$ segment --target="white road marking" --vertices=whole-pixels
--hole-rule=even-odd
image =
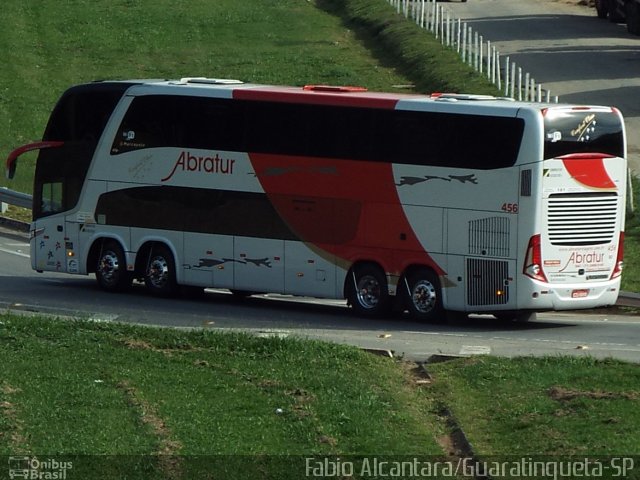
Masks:
[[[491,346],[462,346],[459,352],[460,355],[489,355],[491,352]]]
[[[0,247],[0,252],[1,252],[14,255],[23,257],[28,258],[31,256],[28,254],[23,253],[19,251],[5,249]]]

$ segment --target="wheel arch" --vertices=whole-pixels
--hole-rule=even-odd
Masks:
[[[412,263],[405,268],[400,276],[397,288],[397,297],[399,304],[409,311],[410,316],[416,319],[431,322],[440,322],[445,321],[446,303],[446,297],[443,278],[439,273],[440,269],[425,263]],[[433,290],[429,289],[425,290],[431,293],[426,296],[420,295],[418,303],[412,305],[415,288],[418,283],[423,284],[422,278],[426,280],[428,285],[432,285]],[[423,298],[432,299],[426,302],[427,309],[422,310]]]
[[[116,235],[107,234],[94,238],[89,249],[88,250],[85,262],[87,274],[95,273],[98,259],[101,251],[105,243],[111,241],[117,242],[122,249],[127,260],[127,265],[131,264],[129,257],[130,253],[125,246],[126,244],[122,238]]]
[[[178,256],[174,245],[165,238],[144,238],[141,242],[137,249],[135,257],[134,270],[136,276],[143,276],[145,270],[149,255],[153,248],[159,246],[164,246],[171,252],[176,268],[176,279],[179,284],[182,279],[181,276],[181,270],[178,266]]]
[[[421,262],[414,262],[416,263],[411,263],[404,267],[404,268],[399,276],[397,288],[400,289],[405,283],[405,279],[406,279],[417,272],[424,269],[432,272],[439,280],[441,289],[444,290],[444,283],[442,279],[442,275],[438,272],[442,271],[436,266]]]
[[[364,266],[372,266],[379,269],[387,279],[387,288],[389,284],[389,274],[380,262],[372,259],[364,259],[359,259],[353,262],[348,269],[344,282],[343,289],[343,298],[348,299],[349,293],[349,289],[353,286],[354,278],[354,274],[355,270]]]

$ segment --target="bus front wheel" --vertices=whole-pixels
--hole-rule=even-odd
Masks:
[[[144,276],[144,282],[147,290],[153,294],[163,296],[169,296],[175,294],[177,288],[175,262],[171,251],[164,245],[152,246],[149,251]]]
[[[417,320],[431,323],[444,322],[446,318],[442,303],[440,283],[436,274],[430,269],[423,268],[411,273],[404,278],[404,287],[406,290],[407,302],[407,307],[411,316]]]
[[[348,281],[347,298],[351,306],[357,314],[370,317],[379,316],[387,312],[390,305],[390,301],[386,277],[383,271],[375,265],[368,264],[358,266],[351,270]]]
[[[126,267],[126,261],[123,249],[118,242],[111,240],[106,240],[101,247],[95,271],[96,278],[99,285],[103,290],[114,292],[124,291],[130,286],[132,279]]]

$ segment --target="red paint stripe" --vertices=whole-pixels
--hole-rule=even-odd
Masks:
[[[361,260],[379,261],[386,271],[399,276],[409,264],[423,264],[433,267],[438,274],[445,273],[424,249],[404,212],[397,193],[391,164],[286,156],[252,153],[250,157],[256,174],[263,188],[282,217],[289,226],[303,241],[314,244],[318,248],[349,263]]]
[[[396,95],[381,93],[357,92],[332,92],[312,90],[306,90],[302,88],[253,87],[233,89],[233,98],[243,100],[265,101],[321,105],[345,106],[390,109],[394,109],[400,98]]]
[[[616,185],[610,177],[604,165],[604,159],[602,155],[588,155],[582,154],[579,156],[568,156],[562,157],[563,164],[573,179],[586,186],[594,188],[607,189],[615,189]]]

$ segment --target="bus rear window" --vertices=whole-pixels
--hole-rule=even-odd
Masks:
[[[554,109],[550,109],[544,117],[545,132],[544,153],[544,159],[557,158],[568,154],[583,153],[594,153],[607,154],[619,157],[624,157],[624,145],[623,128],[620,117],[616,113],[609,111]]]

